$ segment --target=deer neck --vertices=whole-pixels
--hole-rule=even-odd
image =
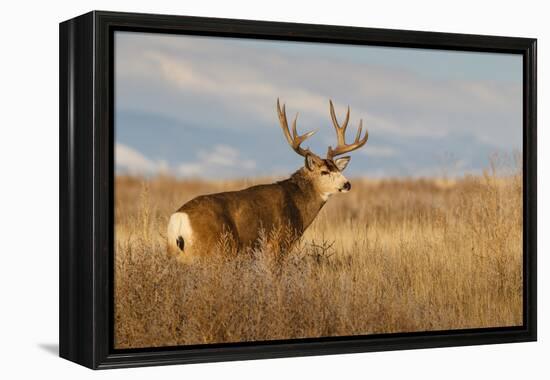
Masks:
[[[326,199],[318,192],[313,183],[305,174],[303,168],[293,174],[288,180],[284,181],[288,183],[290,188],[288,192],[289,196],[299,211],[301,215],[302,222],[304,230],[311,224],[326,202]]]

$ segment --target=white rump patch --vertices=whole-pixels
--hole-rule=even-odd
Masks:
[[[176,242],[179,236],[183,237],[184,242],[185,246],[191,245],[193,240],[193,232],[189,218],[187,214],[183,212],[177,212],[171,215],[168,225],[167,233],[167,237],[169,244],[177,247]]]

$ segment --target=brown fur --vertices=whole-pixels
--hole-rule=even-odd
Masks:
[[[200,253],[198,244],[193,247],[193,252],[184,251],[184,254],[200,254],[212,251],[221,236],[229,234],[230,239],[235,242],[237,249],[253,248],[258,243],[259,235],[262,230],[267,234],[278,229],[291,228],[292,237],[288,237],[288,243],[292,243],[299,238],[314,219],[325,203],[316,189],[309,170],[302,168],[295,173],[288,179],[271,184],[253,186],[243,190],[204,195],[195,198],[183,205],[178,211],[187,213],[191,222],[195,240],[200,243]]]

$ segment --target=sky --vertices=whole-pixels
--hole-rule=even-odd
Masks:
[[[333,101],[338,119],[343,121],[348,104],[351,110],[347,141],[353,140],[360,118],[370,135],[366,146],[350,154],[352,158],[346,172],[347,176],[386,177],[428,177],[478,174],[487,167],[492,153],[507,154],[522,152],[522,55],[299,42],[126,32],[115,32],[115,165],[117,174],[149,175],[164,174],[182,177],[213,179],[259,176],[286,176],[303,165],[303,158],[292,151],[282,133],[276,113],[276,98],[286,105],[289,122],[298,113],[298,133],[317,130],[303,145],[323,157],[329,145],[335,145],[336,137],[329,113],[329,98]]]

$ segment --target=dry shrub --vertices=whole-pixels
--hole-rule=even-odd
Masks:
[[[251,180],[221,182],[181,181],[165,177],[149,179],[122,177],[116,178],[115,317],[115,347],[128,348],[364,334],[522,325],[522,178],[517,174],[500,175],[493,169],[479,177],[471,176],[456,180],[403,179],[387,180],[354,179],[352,192],[331,199],[295,248],[283,254],[274,254],[270,240],[283,238],[289,232],[279,231],[270,237],[265,233],[258,248],[250,252],[235,252],[221,239],[217,254],[189,266],[182,265],[165,253],[164,232],[169,215],[184,202],[199,194],[237,189],[254,184]]]

